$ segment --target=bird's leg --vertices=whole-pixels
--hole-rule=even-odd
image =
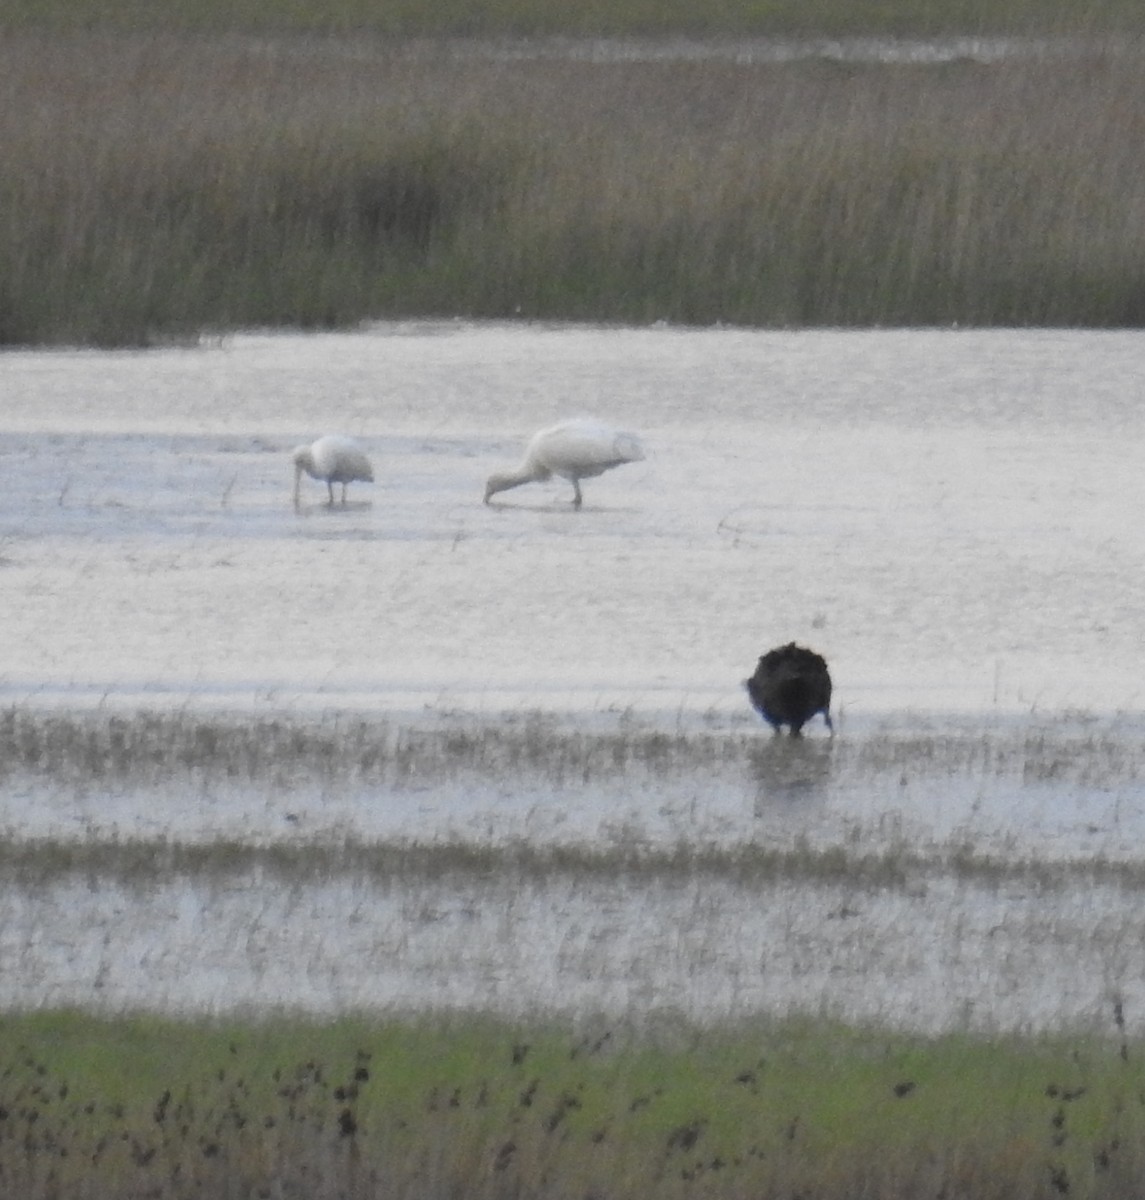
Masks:
[[[344,506],[346,504],[347,488],[347,482],[343,481],[342,485],[341,501]]]
[[[579,509],[582,505],[582,495],[578,479],[573,478],[574,496],[573,505],[574,509]]]
[[[333,507],[334,501],[334,493],[332,480],[327,480],[328,492],[328,504]]]

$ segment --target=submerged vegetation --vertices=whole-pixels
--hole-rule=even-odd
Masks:
[[[99,877],[133,887],[220,875],[316,884],[340,876],[372,881],[519,880],[723,881],[749,887],[846,884],[865,891],[911,891],[923,877],[986,887],[1031,887],[1041,892],[1106,885],[1127,894],[1145,889],[1145,867],[1134,854],[1083,854],[1075,847],[1045,858],[1030,848],[975,840],[972,830],[955,827],[948,837],[908,837],[895,819],[850,820],[826,835],[699,814],[721,787],[766,805],[809,802],[819,793],[894,796],[912,779],[927,787],[962,779],[969,789],[1051,787],[1134,793],[1145,776],[1145,745],[1082,716],[1060,716],[982,730],[877,730],[862,737],[793,741],[754,729],[668,728],[625,711],[580,727],[539,711],[491,717],[429,714],[420,719],[339,713],[291,716],[156,710],[72,712],[15,707],[0,712],[0,784],[16,796],[95,797],[65,833],[30,833],[15,822],[0,845],[0,874],[26,888],[66,876]],[[342,813],[299,828],[292,810],[350,796],[366,809],[437,789],[486,790],[488,817],[471,826],[422,822],[404,832],[365,832]],[[278,816],[240,831],[207,823],[163,834],[99,821],[99,794],[164,796],[175,812],[245,793],[268,798]],[[562,831],[559,810],[594,793],[615,798],[614,821]],[[519,824],[498,798],[506,784],[543,799],[553,822]],[[643,796],[664,822],[645,827],[625,808]]]
[[[1008,324],[1138,326],[1145,317],[1145,181],[1135,133],[1145,122],[1145,75],[1137,50],[1094,43],[989,62],[904,63],[740,60],[734,55],[620,60],[465,42],[81,32],[46,34],[19,24],[0,44],[0,204],[0,343],[131,344],[246,326],[342,327],[369,318],[431,315],[766,325]]]
[[[598,1021],[576,1030],[473,1021],[342,1021],[321,1027],[278,1018],[246,1023],[182,1023],[143,1018],[102,1020],[66,1013],[7,1017],[0,1024],[0,1177],[4,1190],[30,1200],[65,1195],[101,1198],[212,1196],[444,1200],[448,1197],[631,1200],[647,1197],[877,1197],[1120,1198],[1136,1195],[1145,1165],[1145,1096],[1139,1044],[1126,1036],[1124,1010],[1114,1003],[1107,1035],[1066,1038],[912,1038],[803,1021],[704,1031],[670,1023],[637,1035]]]
[[[540,711],[492,715],[428,713],[423,718],[347,713],[257,715],[186,710],[70,711],[14,706],[0,711],[0,782],[31,776],[77,787],[161,785],[171,781],[261,783],[286,791],[314,787],[327,791],[354,785],[403,789],[459,778],[532,777],[552,789],[622,778],[632,787],[644,779],[690,776],[713,780],[730,767],[741,774],[745,769],[763,786],[777,790],[849,775],[901,784],[911,775],[1005,777],[1027,784],[1068,782],[1084,789],[1134,784],[1145,778],[1145,747],[1115,727],[1077,713],[998,724],[984,731],[980,726],[873,730],[859,739],[813,737],[790,747],[747,721],[726,729],[675,727],[624,710],[575,725]]]
[[[58,883],[68,876],[141,890],[176,881],[232,880],[236,886],[321,884],[345,878],[378,886],[441,886],[445,892],[458,887],[479,891],[494,879],[504,884],[551,886],[560,879],[575,887],[610,881],[633,889],[658,883],[670,886],[693,882],[739,887],[761,895],[787,886],[827,888],[844,885],[857,895],[915,894],[944,878],[985,889],[1028,888],[1043,896],[1108,886],[1122,897],[1145,891],[1145,864],[1100,858],[1067,858],[1049,863],[1027,858],[1010,859],[978,851],[962,842],[914,849],[903,842],[881,850],[817,847],[802,840],[790,848],[762,844],[649,846],[637,837],[602,845],[576,844],[536,845],[517,838],[478,844],[460,837],[429,842],[345,838],[256,844],[241,840],[183,841],[162,839],[64,840],[44,838],[0,843],[0,872],[8,883],[27,889]]]

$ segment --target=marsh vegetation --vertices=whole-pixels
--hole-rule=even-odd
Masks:
[[[606,61],[571,54],[491,53],[447,42],[230,37],[18,31],[0,43],[4,226],[0,233],[0,342],[132,344],[248,326],[333,327],[372,318],[429,315],[754,325],[1002,325],[1137,326],[1145,313],[1139,282],[1145,263],[1145,185],[1135,132],[1145,120],[1145,77],[1137,50],[1094,43],[980,62],[737,61],[734,56]]]
[[[1140,923],[1145,917],[1145,878],[1140,859],[1142,748],[1130,731],[1064,718],[997,731],[887,731],[799,741],[681,722],[675,729],[627,714],[571,724],[540,712],[484,721],[473,715],[260,717],[186,711],[62,712],[11,709],[0,724],[4,777],[0,952],[12,966],[0,987],[0,1008],[80,1004],[108,1014],[136,1006],[187,1015],[276,1006],[335,1017],[348,1011],[493,1013],[524,1021],[543,1013],[572,1021],[603,1012],[637,1027],[667,1011],[701,1024],[812,1013],[921,1032],[1086,1028],[1115,1000],[1145,1004]]]
[[[1141,822],[1138,796],[1145,783],[1145,751],[1127,731],[1071,717],[1012,724],[988,733],[969,726],[924,732],[893,726],[846,740],[789,745],[751,729],[669,728],[629,713],[574,725],[540,711],[484,720],[474,715],[425,714],[418,719],[347,714],[254,716],[190,711],[82,712],[11,708],[0,714],[0,781],[10,794],[0,858],[12,870],[42,860],[59,868],[160,876],[174,869],[209,870],[213,847],[229,846],[219,862],[314,878],[343,869],[370,874],[438,875],[453,867],[483,874],[508,863],[527,873],[569,869],[619,874],[634,869],[649,876],[696,871],[782,879],[866,878],[894,887],[925,867],[954,871],[960,878],[1103,880],[1131,888],[1143,886],[1135,847]],[[1019,837],[1023,791],[1048,810],[1069,794],[1067,819],[1110,825],[1097,853],[1089,847],[1085,827],[1054,826]],[[990,794],[1000,810],[1017,809],[1015,829],[992,832]],[[938,788],[953,816],[935,821],[921,799]],[[134,807],[146,814],[149,804],[165,833],[155,837],[156,822],[124,820]],[[33,811],[30,795],[53,797],[56,817]],[[115,796],[122,802],[114,825],[97,819]],[[274,820],[245,825],[252,805]],[[578,821],[561,815],[575,806],[583,810]],[[412,825],[404,817],[411,801],[417,814]],[[227,808],[245,815],[227,825]],[[918,822],[907,817],[913,799]]]
[[[705,1031],[671,1021],[635,1037],[621,1025],[592,1020],[579,1027],[491,1022],[346,1020],[324,1027],[286,1019],[184,1023],[137,1017],[103,1021],[68,1013],[4,1018],[0,1068],[0,1180],[28,1200],[57,1196],[130,1197],[417,1197],[598,1197],[602,1200],[700,1196],[918,1197],[945,1193],[1024,1200],[1058,1197],[1115,1198],[1134,1196],[1144,1164],[1145,1108],[1139,1044],[1125,1037],[1122,1009],[1111,1005],[1102,1031],[1071,1038],[918,1038],[842,1028],[826,1022],[758,1023]]]
[[[422,722],[333,714],[316,718],[115,709],[90,712],[12,705],[0,717],[0,1190],[24,1197],[522,1197],[616,1200],[691,1196],[1118,1198],[1137,1195],[1143,1173],[1141,794],[1145,755],[1131,715],[860,730],[792,752],[733,722],[560,721],[541,713]],[[92,6],[13,0],[1,17],[0,342],[137,344],[256,324],[336,327],[374,316],[432,314],[778,325],[902,323],[1138,325],[1142,317],[1142,181],[1135,132],[1145,119],[1141,60],[1125,42],[1074,39],[986,62],[737,61],[735,54],[600,61],[561,47],[382,41],[404,34],[1110,34],[1140,27],[1129,4],[780,5],[712,8],[387,5],[384,26],[354,0],[322,6],[184,3],[176,24],[129,0]],[[121,533],[156,498],[151,475],[138,505],[79,478],[75,448],[57,460],[19,442],[9,462],[54,464],[4,549],[27,610],[60,639],[18,661],[8,694],[31,694],[55,672],[98,690],[130,676],[108,595],[127,595],[133,653],[183,686],[173,624],[158,633],[137,614],[179,611],[200,668],[203,626],[145,588],[188,564],[171,548],[109,541],[108,556],[129,569],[92,602],[93,526]],[[203,513],[192,505],[190,553],[229,629],[265,604],[228,607],[219,577],[243,561],[228,511],[224,549],[202,548]],[[1102,654],[1118,656],[1091,591],[1032,630],[1056,655],[1061,631],[1099,626]],[[770,513],[745,524],[740,510],[718,529],[751,551],[776,544]],[[1031,587],[1088,576],[1057,540]],[[40,556],[47,512],[73,533],[51,570]],[[929,557],[926,589],[949,613],[960,606]],[[1028,594],[1000,589],[983,607],[1029,613]],[[229,462],[210,498],[226,511],[238,475]],[[1132,607],[1107,620],[1132,640]],[[441,555],[465,556],[452,524]]]

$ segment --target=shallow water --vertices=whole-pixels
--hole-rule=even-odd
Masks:
[[[1136,657],[1145,625],[1145,597],[1139,584],[1145,538],[1133,504],[1142,431],[1135,389],[1142,343],[1138,334],[833,333],[515,328],[462,325],[394,326],[358,335],[237,337],[214,347],[142,354],[16,353],[1,359],[0,463],[14,480],[0,529],[10,612],[2,685],[11,699],[143,694],[267,697],[280,706],[493,706],[681,709],[741,713],[740,682],[766,647],[791,637],[811,642],[829,656],[846,720],[891,712],[1136,711],[1141,703]],[[585,510],[571,512],[565,484],[522,488],[489,508],[478,503],[486,474],[517,457],[530,430],[574,411],[596,412],[646,435],[650,459],[586,484]],[[301,514],[290,508],[290,447],[335,428],[367,440],[379,482],[351,490],[351,505],[330,510],[313,484]]]
[[[851,63],[914,64],[985,64],[1032,58],[1072,59],[1084,56],[1109,55],[1132,50],[1131,40],[1113,36],[1044,38],[998,37],[913,38],[859,37],[799,39],[735,37],[731,38],[565,38],[452,39],[449,46],[455,56],[505,60],[548,58],[614,62],[701,61],[724,60],[740,63],[781,63],[811,60]],[[415,41],[407,46],[407,52],[440,54],[440,42],[421,44]]]
[[[180,712],[218,720],[378,721],[390,731],[509,730],[540,719],[549,760],[536,771],[470,756],[419,780],[314,778],[306,761],[231,781],[165,768],[146,778],[79,782],[50,764],[6,778],[0,820],[11,840],[270,842],[338,838],[470,843],[839,846],[852,855],[914,845],[928,858],[923,878],[854,904],[834,886],[681,880],[670,896],[626,879],[472,884],[467,898],[439,880],[385,886],[347,874],[291,884],[223,870],[141,890],[118,876],[79,883],[69,871],[4,887],[0,1006],[61,1002],[168,1007],[474,1005],[585,1009],[677,1007],[698,1018],[793,1005],[931,1026],[963,1019],[1008,1025],[1085,1021],[1141,986],[1135,888],[1062,882],[1052,892],[970,881],[948,869],[957,846],[1009,862],[1138,861],[1145,819],[1139,650],[1145,634],[1145,538],[1133,504],[1144,426],[1136,396],[1143,345],[1140,334],[1039,331],[768,332],[414,323],[325,336],[242,335],[202,346],[150,352],[19,352],[0,356],[0,467],[11,482],[0,524],[0,578],[7,596],[0,701],[25,713]],[[649,460],[586,483],[584,510],[570,510],[567,484],[535,485],[480,504],[484,476],[515,459],[532,429],[573,412],[592,412],[645,435]],[[826,654],[836,683],[836,741],[815,726],[801,747],[771,740],[747,708],[740,684],[763,649],[794,638]],[[331,510],[316,483],[293,510],[289,448],[332,430],[364,439],[378,479]],[[666,765],[599,766],[599,738],[654,733],[677,739]],[[800,942],[767,922],[771,911],[802,912]]]

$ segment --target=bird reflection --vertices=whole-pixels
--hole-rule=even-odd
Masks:
[[[784,738],[756,744],[748,749],[747,768],[755,790],[754,817],[762,817],[769,811],[786,804],[816,802],[824,799],[831,780],[837,744],[830,740],[795,740]]]

